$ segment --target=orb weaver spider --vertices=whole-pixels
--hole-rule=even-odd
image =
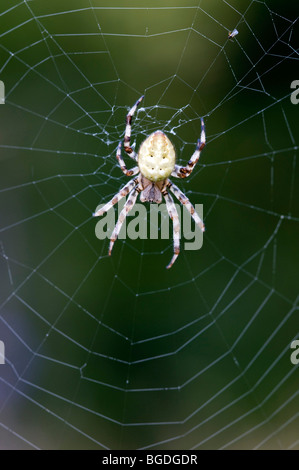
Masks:
[[[167,190],[170,190],[189,212],[196,223],[203,232],[205,228],[204,224],[186,195],[169,179],[169,175],[179,178],[185,178],[190,175],[196,164],[205,145],[205,130],[203,118],[201,121],[201,136],[197,143],[195,151],[185,167],[176,164],[176,155],[174,147],[169,138],[161,131],[157,130],[146,138],[141,145],[137,154],[130,145],[131,137],[131,124],[134,113],[145,96],[141,96],[127,114],[124,141],[124,151],[138,164],[131,169],[127,169],[121,154],[122,141],[118,145],[116,157],[124,174],[129,177],[140,174],[132,179],[108,202],[93,215],[101,216],[123,198],[129,195],[118,219],[110,239],[109,251],[110,255],[123,223],[129,211],[133,208],[139,194],[141,202],[162,203],[162,195],[165,200],[168,213],[173,222],[173,232],[174,254],[166,269],[171,268],[180,253],[180,226],[178,214],[173,199]]]

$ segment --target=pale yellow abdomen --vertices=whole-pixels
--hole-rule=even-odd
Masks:
[[[174,169],[175,165],[175,150],[173,145],[167,136],[161,131],[157,131],[152,134],[141,144],[138,155],[138,163],[141,174],[151,181],[156,182],[161,181],[169,177]]]

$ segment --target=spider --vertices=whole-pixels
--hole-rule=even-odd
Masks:
[[[141,145],[137,155],[130,145],[132,116],[145,96],[141,96],[127,114],[124,141],[124,150],[138,165],[128,170],[121,154],[122,141],[118,146],[116,156],[122,171],[127,177],[140,174],[128,182],[113,198],[94,214],[94,216],[101,216],[125,196],[129,195],[117,221],[110,239],[109,251],[110,255],[123,223],[128,213],[133,208],[139,193],[141,202],[161,203],[163,195],[168,213],[173,222],[173,231],[174,253],[172,258],[166,269],[171,268],[180,253],[180,226],[178,214],[172,197],[167,190],[170,190],[189,212],[196,223],[203,232],[205,228],[203,222],[187,197],[168,177],[172,176],[184,179],[190,175],[199,159],[201,152],[205,145],[205,131],[203,118],[201,121],[201,137],[197,143],[195,151],[186,166],[180,166],[175,163],[176,157],[174,146],[166,135],[161,131],[157,130],[145,139]]]

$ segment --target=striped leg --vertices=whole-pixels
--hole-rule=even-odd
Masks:
[[[205,227],[203,222],[195,210],[194,206],[192,204],[186,195],[174,184],[170,182],[171,185],[169,187],[170,189],[177,198],[186,208],[191,215],[195,222],[203,232],[205,231]]]
[[[110,239],[109,251],[109,255],[110,257],[113,247],[113,246],[119,234],[119,233],[128,213],[133,207],[136,202],[137,197],[141,189],[137,187],[132,191],[127,200],[120,214]]]
[[[168,211],[168,213],[173,222],[173,234],[174,250],[174,254],[170,262],[166,268],[168,269],[171,268],[178,256],[180,251],[180,223],[178,214],[172,196],[167,193],[163,193],[166,202],[166,206]]]
[[[131,125],[132,117],[141,101],[143,100],[144,96],[141,96],[130,110],[126,118],[126,126],[124,140],[124,150],[128,153],[131,158],[136,159],[136,155],[130,145],[131,135]]]
[[[201,153],[205,145],[206,140],[204,122],[202,118],[201,120],[201,138],[198,140],[195,152],[194,153],[186,166],[184,167],[177,165],[175,165],[175,169],[174,170],[171,174],[173,176],[181,178],[185,178],[189,176],[193,170],[193,169],[198,161]]]
[[[100,216],[107,212],[112,207],[124,197],[135,187],[138,182],[138,178],[134,178],[125,185],[111,200],[95,213],[94,212],[93,216]]]
[[[140,167],[136,166],[129,170],[127,168],[121,154],[121,150],[122,142],[120,142],[117,150],[116,157],[119,163],[121,169],[126,176],[130,176],[135,175],[139,172],[139,168]]]

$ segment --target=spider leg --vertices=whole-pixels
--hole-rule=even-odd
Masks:
[[[128,198],[120,214],[112,234],[110,240],[109,251],[109,255],[110,257],[113,247],[113,246],[119,234],[119,233],[128,213],[133,207],[136,201],[138,195],[140,191],[140,187],[136,187],[131,193]]]
[[[201,152],[203,149],[205,145],[206,140],[205,133],[205,128],[203,119],[201,119],[201,136],[197,143],[196,149],[188,163],[185,167],[177,165],[175,165],[175,169],[174,170],[171,174],[172,176],[181,178],[185,178],[189,176],[193,170],[200,157]]]
[[[127,168],[121,154],[121,150],[122,142],[120,142],[117,149],[116,157],[119,163],[121,169],[126,176],[130,176],[135,175],[139,172],[139,168],[140,167],[136,166],[129,170]]]
[[[112,207],[130,192],[138,182],[138,178],[133,178],[135,179],[130,180],[113,198],[100,209],[95,213],[94,212],[93,216],[100,216],[107,212]]]
[[[165,198],[167,210],[169,215],[173,222],[173,234],[174,250],[174,254],[170,262],[167,266],[167,269],[171,268],[178,256],[180,251],[180,226],[179,217],[172,197],[168,194],[166,190],[162,192],[164,197]]]
[[[174,184],[168,180],[168,186],[173,193],[177,198],[185,207],[191,215],[197,225],[198,225],[202,232],[206,231],[205,230],[205,227],[203,222],[195,210],[194,206],[192,204],[186,195]]]
[[[141,102],[145,96],[141,96],[130,110],[126,118],[126,126],[124,140],[124,149],[128,155],[132,158],[136,160],[136,154],[133,150],[130,145],[131,135],[131,125],[132,117],[134,114],[138,106]]]

